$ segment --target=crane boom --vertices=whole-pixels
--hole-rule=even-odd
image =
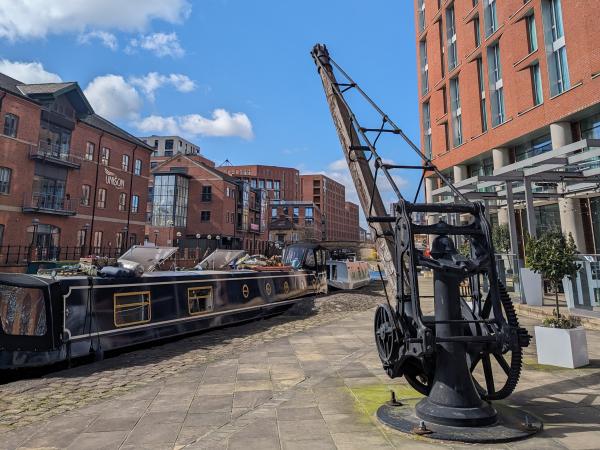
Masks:
[[[311,53],[317,66],[334,123],[352,179],[356,189],[361,206],[366,216],[387,216],[388,214],[378,189],[368,160],[365,154],[371,152],[371,148],[362,145],[357,129],[357,123],[340,90],[340,85],[337,81],[332,69],[328,52],[324,45],[316,45]],[[390,223],[380,222],[374,222],[369,225],[376,231],[376,245],[378,256],[382,262],[388,281],[388,288],[393,298],[397,291],[397,268],[395,267],[394,248],[393,242],[388,238],[392,232],[392,227]]]

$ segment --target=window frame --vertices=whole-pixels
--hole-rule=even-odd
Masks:
[[[142,160],[136,158],[134,162],[134,174],[140,176],[141,176],[142,168]]]
[[[95,144],[91,142],[87,141],[89,142],[86,142],[86,149],[84,157],[84,159],[88,161],[92,161],[94,160],[95,152]],[[91,153],[90,151],[91,148]]]
[[[198,316],[208,314],[214,311],[214,303],[213,286],[198,286],[189,288],[188,287],[187,294],[188,312],[190,316]],[[192,301],[197,300],[202,299],[208,300],[206,302],[206,309],[200,311],[194,312],[192,310]],[[196,291],[205,291],[206,294],[197,295]],[[192,298],[192,292],[194,293]]]
[[[106,147],[102,147],[101,151],[100,160],[100,164],[105,166],[109,166],[110,164],[110,152],[111,154],[110,148]]]
[[[13,169],[5,166],[0,166],[0,194],[5,195],[10,195],[12,178],[12,173]],[[4,178],[4,174],[7,174],[6,181],[1,180]],[[3,187],[6,186],[6,188]]]
[[[19,116],[13,113],[5,113],[4,119],[3,130],[3,134],[8,137],[17,138],[18,131],[19,125]],[[8,123],[6,121],[10,119],[12,119],[11,129],[8,131],[13,131],[9,133],[6,132]]]
[[[105,188],[98,188],[98,191],[97,208],[104,209],[106,208],[106,203],[107,189]]]
[[[90,206],[91,192],[91,186],[92,185],[82,184],[82,188],[80,201],[80,205],[83,206],[89,207]],[[86,189],[87,187],[87,196],[85,195]],[[84,201],[85,198],[85,203]]]
[[[122,328],[147,323],[151,322],[152,316],[152,308],[151,291],[147,290],[148,291],[125,292],[113,294],[113,323],[116,328]],[[138,321],[117,324],[117,313],[118,309],[122,309],[133,306],[139,306],[144,307],[147,305],[148,314],[147,315],[147,319],[143,319]],[[147,296],[147,301],[143,297],[141,302],[125,305],[117,306],[117,298],[126,297],[137,296]]]
[[[128,172],[129,170],[129,165],[130,159],[128,154],[123,154],[122,157],[121,167],[123,171]]]

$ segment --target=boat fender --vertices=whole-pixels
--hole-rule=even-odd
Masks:
[[[121,267],[105,266],[100,270],[99,275],[104,278],[131,278],[135,277],[135,273],[133,270]]]

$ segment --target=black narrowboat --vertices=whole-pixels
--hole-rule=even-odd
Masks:
[[[186,334],[282,312],[297,302],[327,291],[324,249],[315,244],[298,244],[284,249],[281,267],[258,267],[253,270],[231,268],[230,254],[218,251],[193,270],[155,270],[170,258],[176,249],[168,247],[134,246],[118,260],[118,267],[104,267],[97,275],[53,273],[33,275],[0,273],[0,369],[42,366],[95,353],[101,355],[107,351]]]

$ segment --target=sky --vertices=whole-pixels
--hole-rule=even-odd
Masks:
[[[357,200],[310,51],[315,43],[325,43],[332,56],[415,142],[419,143],[419,127],[413,1],[383,0],[375,2],[352,0],[253,0],[0,0],[0,71],[25,82],[78,81],[95,111],[137,136],[156,134],[178,134],[198,144],[203,154],[219,165],[227,159],[234,164],[267,164],[294,167],[305,173],[324,173],[346,185],[348,199]],[[378,149],[389,161],[419,164],[419,158],[397,136]],[[398,173],[396,178],[405,196],[411,200],[419,180],[419,173]],[[379,126],[370,110],[351,96],[351,104],[363,126]],[[394,200],[388,187],[381,186],[386,204]]]

